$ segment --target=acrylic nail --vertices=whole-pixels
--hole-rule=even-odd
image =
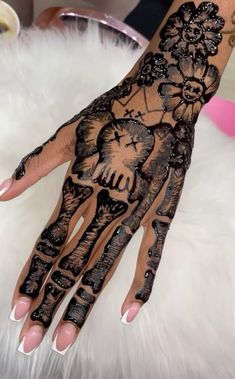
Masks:
[[[62,355],[66,355],[65,354],[75,341],[77,333],[77,330],[75,326],[71,324],[67,323],[63,325],[62,325],[57,334],[52,344],[51,349],[58,353]]]
[[[141,304],[139,303],[133,303],[127,311],[125,312],[121,318],[121,321],[126,324],[128,324],[132,322],[138,313],[141,307]]]
[[[30,308],[31,304],[31,299],[30,299],[26,297],[23,297],[19,298],[14,307],[9,317],[11,321],[20,322],[28,312]]]
[[[29,356],[37,349],[41,342],[43,338],[44,333],[42,327],[38,325],[36,325],[31,327],[23,338],[20,345],[18,349],[18,351],[28,356]]]
[[[2,183],[0,186],[0,197],[7,192],[10,187],[12,183],[12,179],[10,179],[12,178],[8,179],[3,182]]]

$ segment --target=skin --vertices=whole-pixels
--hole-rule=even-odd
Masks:
[[[121,310],[123,315],[133,302],[142,305],[148,301],[153,287],[155,275],[159,265],[167,232],[174,216],[182,191],[186,172],[189,167],[194,140],[194,127],[202,107],[216,92],[222,74],[232,50],[231,36],[234,28],[231,16],[234,10],[234,0],[206,2],[195,1],[188,3],[176,0],[173,4],[146,51],[127,76],[119,85],[102,96],[64,125],[46,142],[23,159],[13,175],[13,184],[0,200],[7,201],[17,196],[63,162],[70,161],[60,198],[50,219],[36,242],[35,246],[18,279],[12,302],[12,308],[21,296],[30,296],[31,308],[20,334],[20,341],[32,325],[40,325],[45,335],[62,300],[71,288],[82,276],[82,280],[54,332],[54,338],[60,326],[67,322],[75,325],[78,335],[96,300],[114,273],[128,242],[139,227],[143,225],[144,235],[140,248],[134,278]],[[69,243],[68,239],[81,216],[85,217],[84,222],[78,232]],[[39,293],[42,282],[46,287]],[[50,277],[44,279],[51,268]],[[206,23],[200,24],[200,16]]]

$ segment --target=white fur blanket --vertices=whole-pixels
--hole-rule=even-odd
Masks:
[[[188,174],[179,207],[169,233],[151,297],[132,324],[126,325],[120,322],[120,310],[133,278],[141,233],[141,229],[130,244],[114,276],[101,295],[82,330],[74,347],[63,357],[50,350],[52,327],[40,347],[30,358],[17,352],[18,336],[21,326],[8,320],[11,296],[21,269],[54,206],[61,188],[65,167],[60,168],[16,199],[6,203],[0,203],[0,372],[0,379],[192,379],[230,379],[235,378],[235,220],[234,188],[235,184],[235,140],[224,135],[202,114],[196,129],[195,147],[192,164]],[[82,38],[75,32],[64,35],[51,31],[31,30],[9,45],[0,44],[0,181],[10,176],[22,157],[54,132],[57,128],[94,98],[119,81],[133,64],[140,52],[132,53],[126,48],[117,47],[112,42],[103,47],[95,29]],[[53,324],[59,319],[59,314]]]

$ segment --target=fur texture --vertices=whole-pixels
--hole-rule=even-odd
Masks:
[[[151,298],[131,325],[120,323],[120,308],[132,282],[142,229],[130,243],[114,276],[101,295],[80,334],[75,345],[63,358],[50,350],[52,330],[62,313],[62,308],[39,349],[29,358],[17,352],[18,336],[21,326],[8,320],[11,297],[18,277],[36,239],[50,215],[59,194],[66,167],[61,167],[28,190],[18,198],[7,203],[0,203],[0,239],[1,243],[0,274],[0,297],[1,301],[0,324],[0,379],[9,379],[206,379],[229,379],[235,377],[234,349],[235,345],[235,274],[235,207],[234,196],[235,174],[235,140],[224,135],[202,114],[197,125],[192,164],[187,175],[183,193],[176,215],[169,232]],[[46,139],[62,124],[97,96],[115,84],[122,78],[137,59],[140,52],[133,53],[126,47],[116,46],[112,41],[102,46],[96,29],[91,28],[83,38],[76,32],[69,32],[64,35],[58,32],[33,30],[23,32],[18,40],[0,46],[0,180],[10,176],[22,157]]]

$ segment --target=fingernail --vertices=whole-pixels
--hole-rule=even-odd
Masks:
[[[38,325],[34,325],[36,326],[32,326],[24,337],[18,349],[18,351],[28,356],[30,356],[37,348],[41,342],[43,338],[44,333],[42,327]]]
[[[128,324],[133,321],[136,316],[138,313],[141,307],[141,304],[139,303],[133,303],[129,309],[124,313],[121,319],[121,320],[123,323]]]
[[[12,183],[12,179],[10,179],[12,178],[8,179],[3,182],[2,183],[0,186],[0,198],[4,193],[8,192],[7,191],[10,187]]]
[[[20,298],[19,298],[14,307],[9,317],[10,319],[10,320],[18,322],[22,320],[22,319],[28,312],[30,308],[31,303],[31,299],[30,299],[26,297],[22,297]]]
[[[58,353],[62,355],[66,355],[65,354],[75,341],[77,333],[77,330],[75,326],[71,324],[68,323],[61,326],[52,344],[51,349]]]

